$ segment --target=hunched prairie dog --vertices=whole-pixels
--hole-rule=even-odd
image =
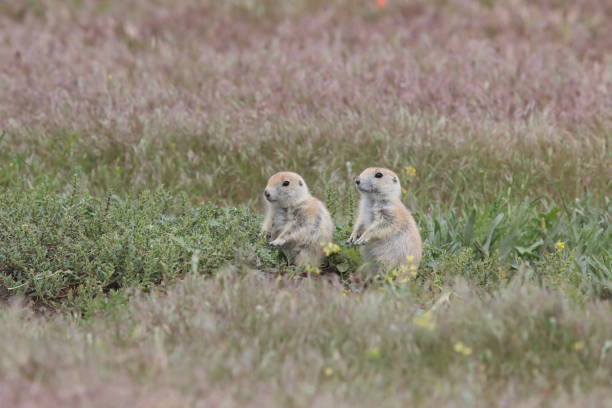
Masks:
[[[398,176],[392,171],[385,168],[374,167],[365,169],[355,180],[356,186],[360,194],[360,198],[358,214],[352,233],[347,243],[363,247],[360,250],[363,260],[372,264],[377,269],[387,271],[402,266],[418,268],[422,254],[422,243],[418,228],[410,212],[401,201],[401,188]]]
[[[306,184],[301,176],[293,172],[280,172],[270,177],[264,192],[264,197],[266,201],[266,213],[262,227],[262,231],[271,239],[270,245],[287,249],[291,255],[292,262],[299,266],[319,266],[323,259],[323,247],[332,241],[333,223],[330,215],[324,204],[319,200],[311,195]]]

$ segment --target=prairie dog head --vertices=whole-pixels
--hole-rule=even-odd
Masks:
[[[299,203],[309,197],[310,195],[308,188],[302,177],[298,174],[293,172],[279,172],[270,177],[264,192],[264,197],[270,204],[285,208]]]
[[[380,196],[386,198],[401,198],[401,189],[399,177],[392,171],[388,169],[380,167],[372,167],[364,170],[360,175],[355,178],[356,187],[361,194],[376,196]]]

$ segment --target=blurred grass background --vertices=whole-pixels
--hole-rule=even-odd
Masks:
[[[603,0],[499,1],[247,1],[0,1],[0,296],[7,301],[1,308],[0,401],[8,405],[117,406],[286,405],[323,406],[348,404],[490,406],[516,405],[601,406],[609,399],[612,371],[610,327],[612,142],[612,5]],[[418,276],[405,285],[388,280],[364,292],[350,285],[350,276],[361,264],[355,249],[345,247],[328,259],[324,278],[297,278],[257,234],[266,179],[277,170],[295,170],[304,176],[314,194],[327,202],[337,227],[334,238],[339,244],[348,237],[357,200],[351,178],[372,164],[388,167],[401,173],[405,203],[414,212],[427,248]]]

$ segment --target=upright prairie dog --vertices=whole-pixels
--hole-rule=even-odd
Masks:
[[[418,228],[410,212],[401,201],[401,188],[398,176],[390,169],[373,167],[365,170],[355,179],[356,187],[360,193],[359,212],[352,233],[347,243],[363,247],[360,250],[363,260],[372,264],[377,269],[381,268],[386,271],[402,266],[418,268],[422,254],[422,243]]]
[[[293,172],[280,172],[269,178],[264,194],[267,207],[262,229],[271,240],[270,245],[287,249],[291,255],[292,262],[299,266],[319,266],[323,258],[323,247],[332,241],[333,227],[331,216],[323,203],[311,195],[306,184],[301,176]]]

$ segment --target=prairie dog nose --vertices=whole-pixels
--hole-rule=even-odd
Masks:
[[[355,182],[358,186],[360,184],[360,180],[361,179],[357,178],[356,177]]]
[[[270,194],[268,190],[266,190],[265,189],[264,194],[266,198],[270,198]]]

